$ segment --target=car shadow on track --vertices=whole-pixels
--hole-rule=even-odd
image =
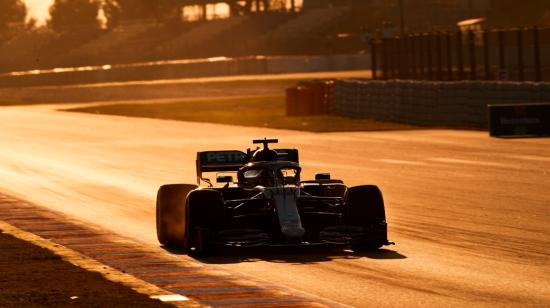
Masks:
[[[283,247],[258,247],[254,248],[225,248],[217,250],[214,254],[207,256],[192,256],[198,261],[209,264],[226,264],[264,261],[276,263],[309,264],[328,262],[333,260],[366,258],[373,259],[385,259],[389,260],[406,259],[406,256],[394,250],[388,249],[382,249],[367,251],[353,251],[349,249],[320,247]],[[173,254],[186,255],[184,251],[165,249]]]

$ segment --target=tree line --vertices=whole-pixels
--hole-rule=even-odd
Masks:
[[[49,9],[50,17],[47,22],[47,26],[58,32],[63,32],[75,27],[82,28],[100,28],[99,14],[102,12],[108,28],[114,26],[121,20],[128,19],[155,18],[161,20],[180,18],[181,0],[70,0],[55,0]],[[0,0],[0,35],[8,30],[10,26],[28,24],[34,24],[34,20],[26,20],[28,11],[22,0]]]
[[[153,18],[163,21],[180,20],[182,3],[192,3],[181,0],[55,0],[49,9],[50,17],[46,25],[58,32],[65,32],[77,28],[100,29],[99,13],[102,12],[107,27],[112,28],[121,20]],[[493,10],[489,13],[489,18],[498,21],[516,21],[520,23],[536,22],[536,18],[541,16],[546,10],[550,10],[550,0],[531,0],[520,3],[516,0],[500,0],[494,2]],[[26,22],[27,8],[22,0],[0,0],[0,38],[12,25],[33,24],[32,20]],[[232,14],[250,14],[253,9],[257,11],[283,8],[290,2],[294,8],[295,0],[218,0],[229,5]],[[204,4],[210,1],[203,1]]]
[[[50,17],[46,25],[58,32],[64,32],[73,28],[100,28],[100,22],[98,18],[100,11],[108,29],[114,26],[121,20],[126,20],[152,18],[163,21],[177,20],[181,19],[181,9],[183,4],[192,2],[180,0],[55,0],[49,9]],[[266,11],[272,9],[279,10],[285,7],[285,2],[291,3],[294,10],[294,0],[219,0],[219,2],[228,4],[232,14],[247,14],[253,11]],[[22,24],[26,22],[27,8],[22,0],[0,0],[0,33],[4,32],[12,24]],[[211,1],[199,1],[194,3],[205,5]]]

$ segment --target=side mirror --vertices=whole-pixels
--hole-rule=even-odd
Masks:
[[[330,173],[320,173],[315,175],[315,180],[319,181],[323,180],[327,181],[331,179]]]
[[[216,181],[218,183],[232,183],[233,181],[233,177],[231,176],[217,176]]]

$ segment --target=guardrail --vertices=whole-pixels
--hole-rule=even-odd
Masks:
[[[507,105],[534,102],[550,102],[550,83],[517,82],[473,81],[440,82],[400,80],[378,81],[355,79],[335,81],[330,107],[332,113],[353,118],[370,118],[385,121],[389,121],[419,125],[464,128],[488,128],[488,117],[487,106],[491,104]]]
[[[17,72],[0,74],[0,87],[42,86],[115,82],[186,78],[239,75],[329,71],[350,70],[361,70],[370,69],[370,55],[344,55],[308,56],[259,56],[236,58],[228,58],[224,57],[204,59],[196,59],[165,61],[119,65],[107,65],[91,67],[62,68],[39,71]]]

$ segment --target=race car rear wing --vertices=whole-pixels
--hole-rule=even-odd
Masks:
[[[202,174],[206,172],[227,172],[238,171],[244,164],[248,163],[255,151],[248,150],[247,153],[235,150],[224,150],[220,151],[212,151],[198,152],[196,162],[197,180],[200,186],[201,179],[209,184],[209,181],[203,178]],[[281,161],[289,161],[299,163],[298,149],[274,149]]]
[[[197,155],[196,166],[197,176],[197,180],[199,184],[202,179],[202,173],[207,172],[238,171],[241,166],[247,161],[247,154],[243,152],[234,150],[230,150],[228,151],[214,151],[198,152]]]

